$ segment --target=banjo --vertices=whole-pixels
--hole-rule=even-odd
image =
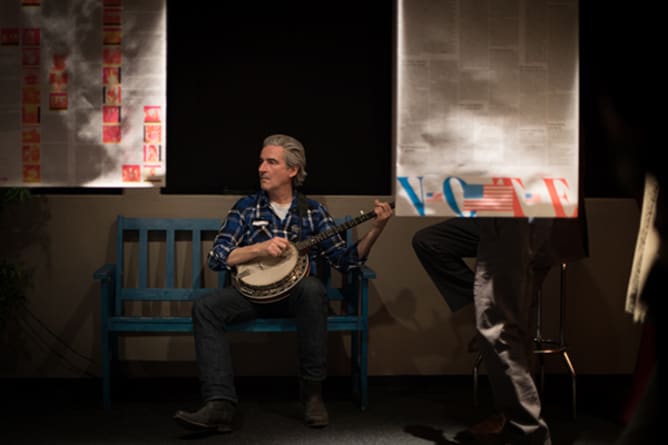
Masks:
[[[289,244],[288,248],[281,256],[275,257],[266,256],[257,258],[246,263],[238,265],[232,275],[232,284],[238,291],[250,300],[256,303],[271,303],[287,297],[289,291],[307,275],[309,270],[309,263],[308,250],[325,239],[362,223],[375,217],[375,212],[372,210],[357,217],[335,226],[310,238]],[[389,204],[394,208],[394,203]]]

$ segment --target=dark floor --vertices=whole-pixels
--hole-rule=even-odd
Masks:
[[[353,401],[348,377],[331,378],[326,382],[325,396],[330,413],[330,426],[320,430],[309,429],[301,423],[301,408],[296,399],[297,387],[295,378],[239,378],[238,390],[241,397],[238,431],[225,435],[188,433],[171,419],[177,409],[193,410],[199,407],[198,386],[194,379],[132,379],[118,382],[111,410],[103,410],[100,403],[101,381],[70,379],[62,380],[0,379],[1,408],[0,415],[0,444],[211,444],[215,443],[238,444],[454,444],[456,434],[491,412],[487,380],[481,379],[478,407],[473,404],[472,380],[470,376],[445,376],[441,377],[374,377],[370,378],[369,407],[362,412]],[[612,444],[622,429],[619,420],[630,386],[630,376],[578,376],[577,419],[572,418],[570,381],[567,376],[549,375],[546,381],[543,397],[545,418],[550,426],[554,445]]]

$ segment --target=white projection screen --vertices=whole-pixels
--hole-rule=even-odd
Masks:
[[[166,155],[166,0],[0,0],[0,186],[17,187],[159,187],[165,184]]]
[[[395,145],[397,214],[406,216],[505,217],[576,217],[578,209],[578,1],[518,0],[397,0],[397,15]]]

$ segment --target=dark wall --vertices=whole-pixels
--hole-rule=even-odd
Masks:
[[[215,8],[204,8],[190,2],[168,0],[168,161],[166,193],[236,194],[254,190],[257,186],[256,165],[262,139],[270,133],[281,132],[300,138],[306,147],[309,175],[304,187],[305,193],[331,195],[390,195],[393,179],[391,135],[392,131],[393,2],[344,1],[330,2],[217,2]],[[633,115],[635,106],[648,106],[632,93],[640,89],[643,69],[649,64],[646,26],[651,12],[639,12],[615,1],[602,3],[580,0],[580,91],[581,183],[586,197],[634,197],[639,179],[629,174],[628,154],[618,146],[605,114],[610,103]]]
[[[257,186],[257,162],[263,138],[271,133],[287,133],[301,140],[307,150],[307,179],[303,191],[313,194],[388,195],[392,188],[391,103],[393,2],[341,1],[332,2],[278,1],[262,2],[215,2],[215,8],[199,7],[213,5],[170,0],[168,4],[168,74],[167,81],[168,145],[169,149],[166,193],[236,193],[256,190]]]
[[[586,197],[638,197],[642,183],[639,177],[634,173],[634,157],[642,147],[622,146],[620,138],[625,126],[637,126],[637,116],[648,116],[648,106],[654,94],[647,94],[648,88],[656,88],[651,85],[651,76],[647,76],[647,67],[653,57],[650,53],[654,44],[650,36],[653,26],[652,11],[641,7],[642,2],[632,3],[613,0],[603,3],[580,0],[580,138],[584,191]]]

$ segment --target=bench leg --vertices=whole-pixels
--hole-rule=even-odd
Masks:
[[[109,335],[107,332],[103,332],[102,339],[102,385],[103,407],[105,409],[110,409],[110,359],[111,361],[110,352],[110,346]]]
[[[357,331],[351,331],[351,355],[350,359],[352,383],[352,392],[355,396],[359,396],[360,392],[360,383],[359,348],[359,335]]]
[[[365,329],[361,331],[360,352],[360,406],[362,410],[366,410],[368,403],[368,354],[368,330]]]

